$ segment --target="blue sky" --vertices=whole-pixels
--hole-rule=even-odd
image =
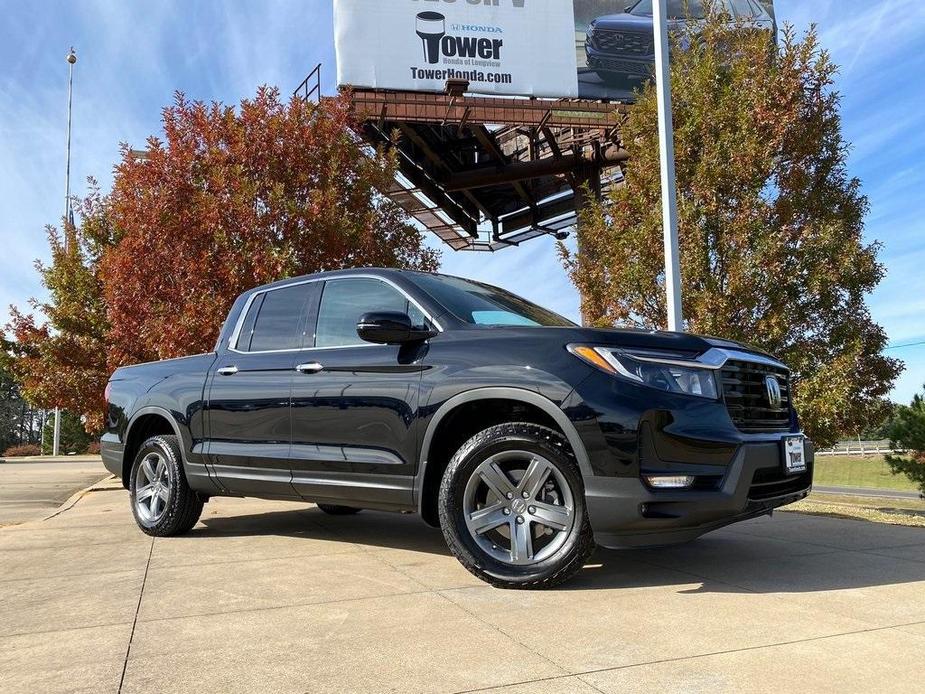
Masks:
[[[65,53],[74,44],[79,56],[75,88],[72,189],[80,195],[90,174],[108,189],[120,141],[141,146],[148,135],[160,133],[160,111],[178,89],[194,99],[232,103],[253,94],[258,84],[278,85],[284,93],[293,89],[316,63],[324,63],[325,91],[334,91],[331,0],[197,0],[142,2],[138,0],[46,0],[39,2],[1,0],[0,14],[0,183],[0,320],[5,324],[8,304],[25,305],[28,297],[42,294],[32,261],[48,256],[43,225],[57,222],[63,210],[66,79]],[[817,22],[823,42],[842,69],[838,86],[843,96],[844,131],[854,146],[850,172],[861,178],[872,205],[866,238],[883,242],[881,258],[890,272],[869,300],[874,318],[886,328],[893,346],[925,341],[925,165],[925,55],[925,3],[920,0],[827,0],[808,2],[777,0],[779,18],[801,29]],[[541,240],[496,255],[443,253],[443,270],[500,284],[566,315],[577,317],[579,301],[557,258],[552,242]],[[925,382],[925,344],[888,352],[907,361],[907,367],[892,396],[903,403]]]

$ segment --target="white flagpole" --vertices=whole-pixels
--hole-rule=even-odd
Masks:
[[[668,329],[672,331],[683,331],[679,253],[676,185],[670,76],[667,10],[667,0],[653,0],[653,17],[655,28],[655,59],[662,198],[665,264],[665,280],[667,299],[667,317]]]

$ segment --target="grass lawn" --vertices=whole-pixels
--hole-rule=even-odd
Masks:
[[[916,492],[917,488],[905,475],[893,475],[882,456],[869,456],[865,458],[858,456],[817,456],[815,460],[814,485],[825,486],[860,487],[891,489]]]
[[[858,497],[813,493],[808,498],[781,508],[782,512],[794,512],[840,518],[847,518],[888,524],[912,526],[925,528],[925,501],[908,499],[876,499],[868,497]]]

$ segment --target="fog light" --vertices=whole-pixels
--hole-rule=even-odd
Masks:
[[[695,483],[695,476],[681,476],[659,475],[648,475],[644,477],[651,487],[667,489],[689,488]]]

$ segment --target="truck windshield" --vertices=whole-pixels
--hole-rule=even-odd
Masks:
[[[496,326],[532,326],[575,327],[574,323],[556,314],[508,292],[492,286],[447,276],[420,274],[415,274],[414,281],[435,300],[441,304],[460,320],[473,325]]]
[[[667,12],[669,19],[703,19],[705,16],[705,12],[700,0],[668,0]],[[630,14],[641,16],[652,16],[653,12],[653,4],[652,0],[642,0],[630,9]]]

